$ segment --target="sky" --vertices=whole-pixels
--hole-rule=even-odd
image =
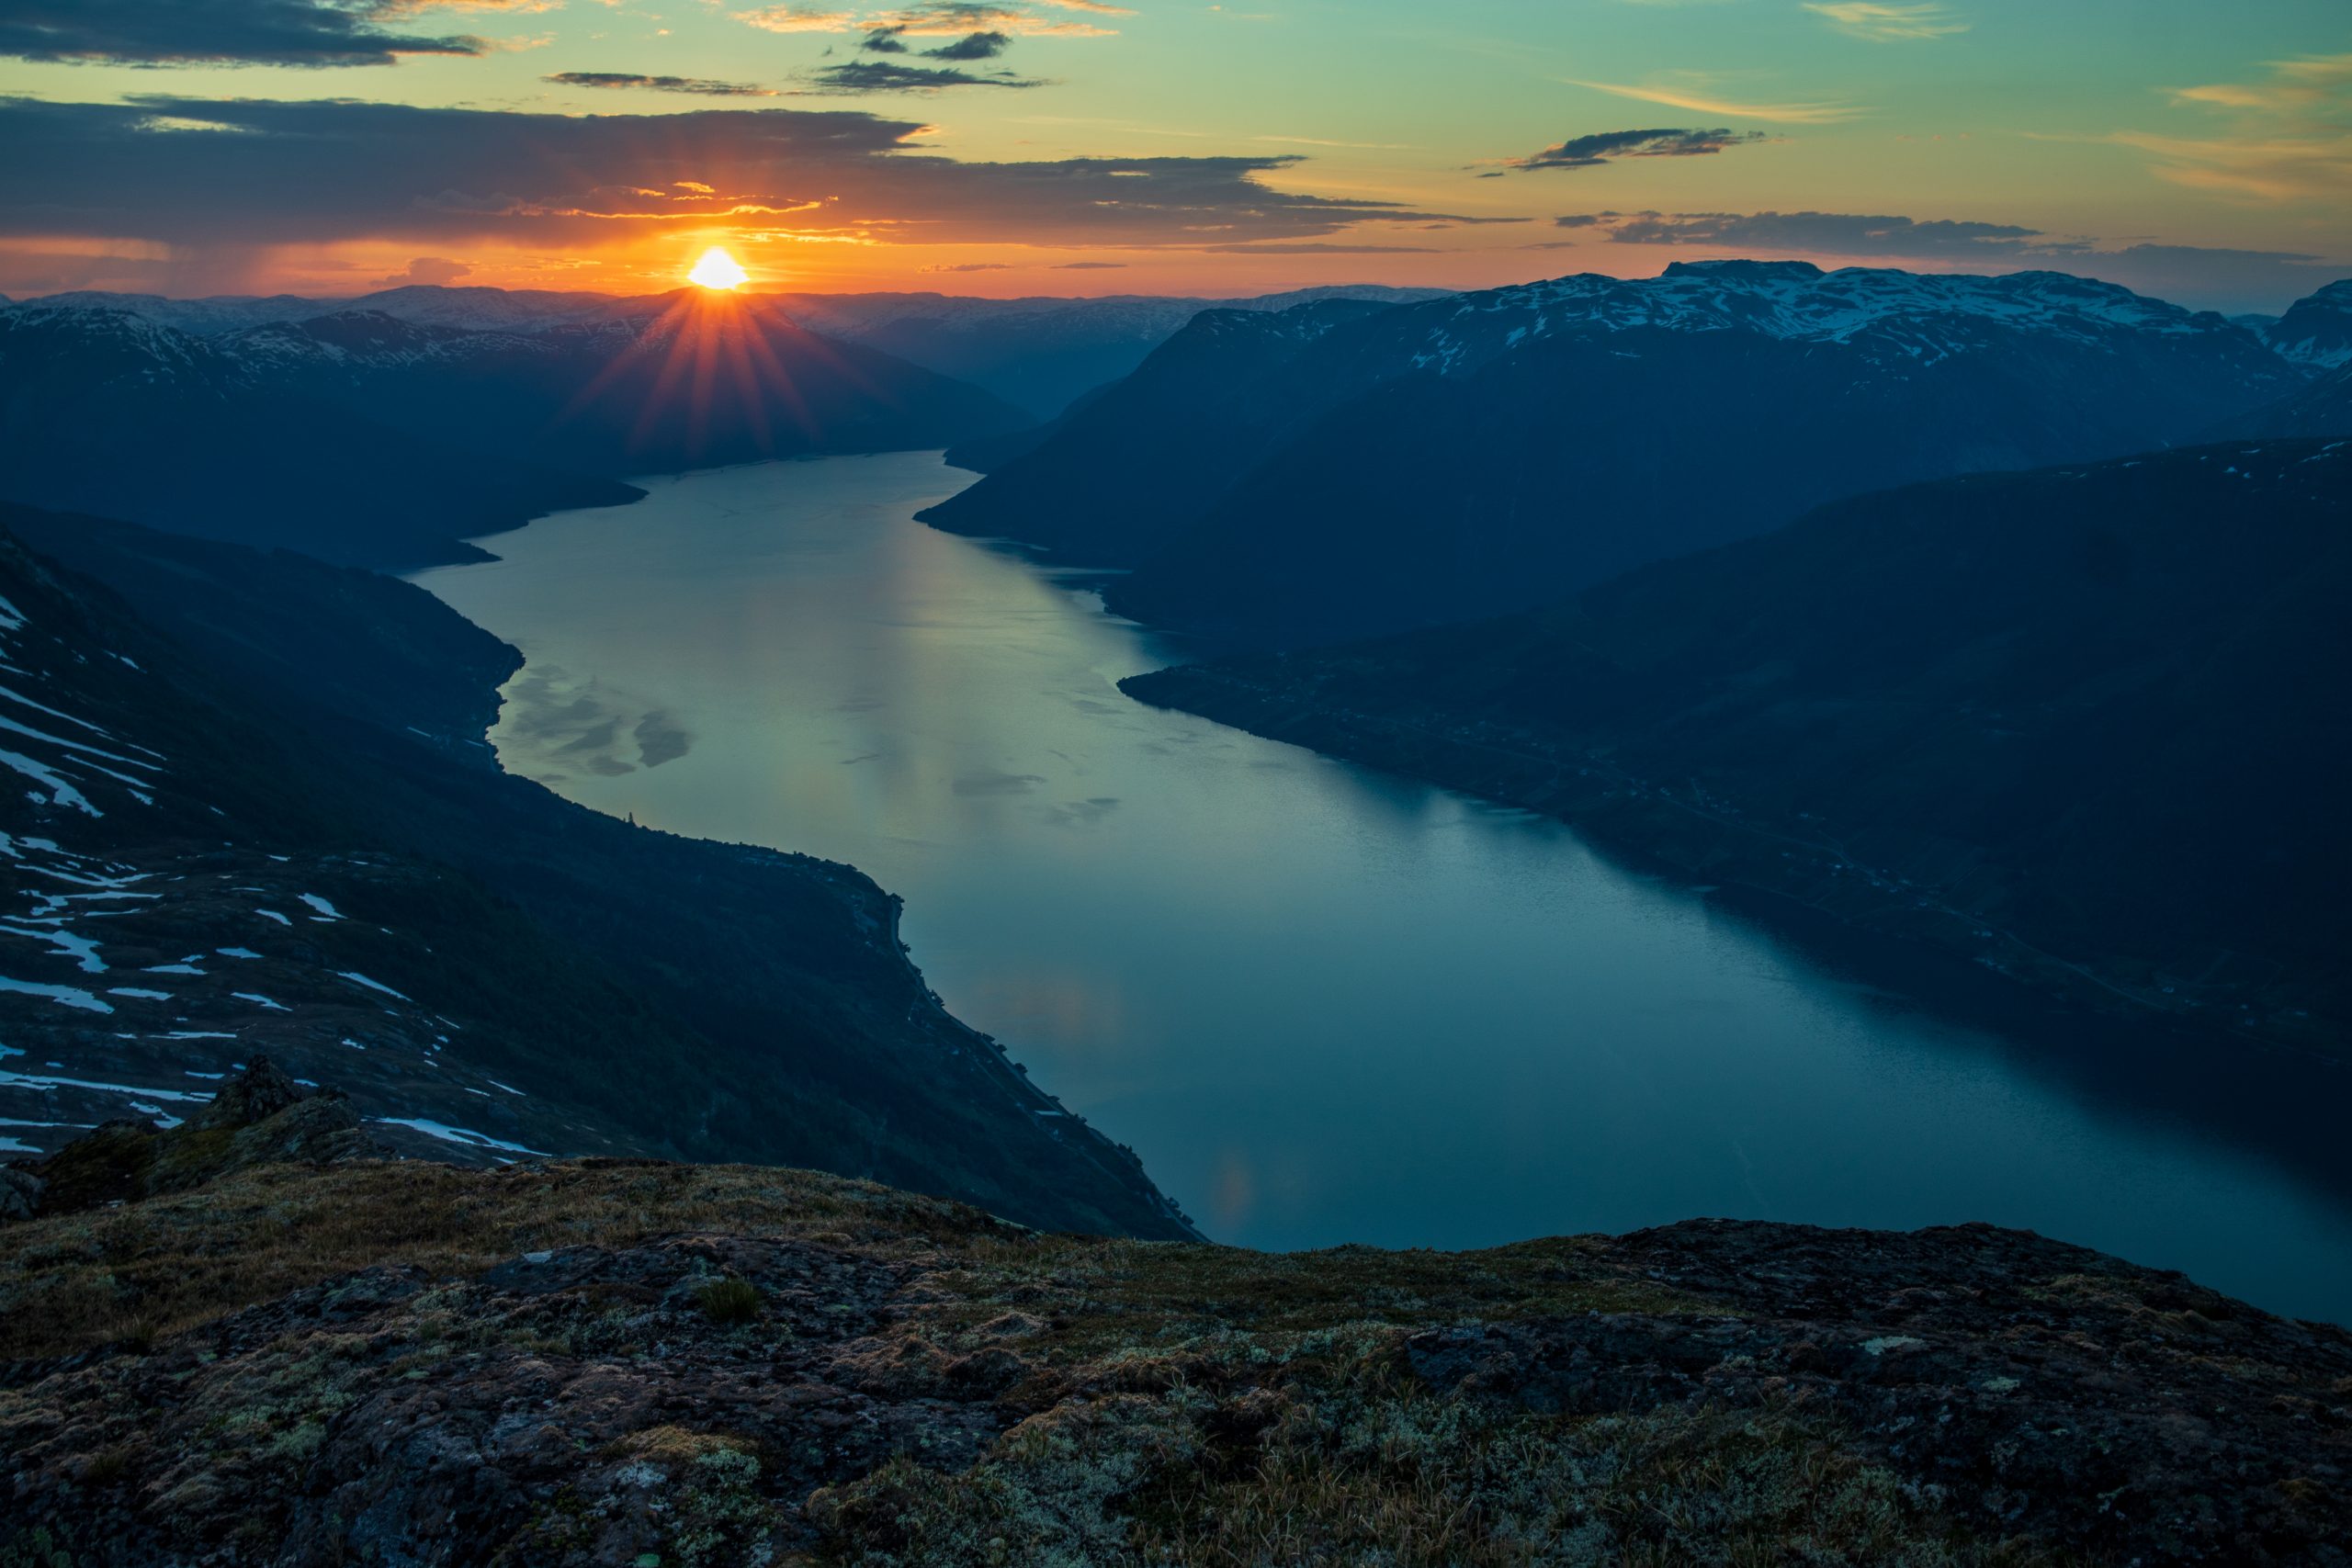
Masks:
[[[1480,288],[1583,271],[1648,276],[1673,261],[1745,255],[1944,271],[2071,270],[2204,309],[2268,312],[2352,270],[2352,8],[2340,0],[983,0],[870,6],[813,0],[0,0],[0,293],[20,298],[74,288],[345,296],[407,282],[647,292],[673,288],[704,249],[726,246],[763,289],[1239,296],[1332,281]]]

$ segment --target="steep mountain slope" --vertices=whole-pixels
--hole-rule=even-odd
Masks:
[[[1799,1561],[1822,1567],[2339,1563],[2352,1520],[2352,1335],[2277,1318],[2184,1280],[2021,1233],[1968,1224],[1902,1235],[1716,1221],[1453,1254],[1347,1248],[1289,1256],[1035,1235],[960,1207],[794,1171],[605,1160],[487,1172],[347,1160],[259,1166],[198,1189],[0,1226],[0,1422],[12,1483],[0,1493],[0,1561],[84,1565],[526,1562],[549,1568],[835,1564],[1755,1563]],[[250,1131],[277,1144],[300,1100]]]
[[[2340,894],[2352,863],[2340,802],[2352,787],[2352,442],[2269,442],[2192,449],[2079,468],[1945,480],[1835,503],[1773,535],[1636,571],[1552,610],[1319,653],[1154,673],[1126,682],[1137,697],[1566,815],[1708,882],[1756,886],[2090,995],[2336,1050],[2352,1010],[2352,929]]]
[[[2352,360],[2321,376],[2312,383],[2234,423],[2232,433],[2248,436],[2301,436],[2314,437],[2352,435]]]
[[[513,526],[548,510],[634,499],[618,475],[822,452],[920,448],[1005,433],[1026,418],[988,394],[876,352],[808,333],[771,304],[695,290],[646,301],[648,315],[513,333],[414,324],[380,312],[353,312],[222,331],[202,339],[122,311],[17,308],[0,313],[0,494],[40,504],[91,509],[242,542],[289,545],[335,561],[393,567],[479,557],[456,539]]]
[[[630,486],[552,468],[522,457],[420,434],[313,396],[312,389],[220,345],[120,311],[19,308],[0,313],[0,498],[51,507],[85,509],[256,546],[291,546],[333,561],[401,567],[482,558],[460,538],[504,530],[554,509],[627,502],[642,493]]]
[[[920,514],[923,521],[951,533],[1019,538],[1089,566],[1122,564],[1143,558],[1196,518],[1228,481],[1261,453],[1284,421],[1290,390],[1301,378],[1285,374],[1320,338],[1385,308],[1363,301],[1329,299],[1275,313],[1216,310],[1202,313],[1129,376],[1073,408],[1029,451],[991,465],[989,478]]]
[[[6,662],[0,759],[22,787],[0,794],[1,1129],[15,1145],[51,1147],[73,1128],[129,1111],[179,1115],[222,1074],[263,1050],[300,1077],[345,1084],[377,1134],[488,1157],[606,1151],[772,1159],[889,1179],[1047,1225],[1170,1235],[1186,1229],[1126,1155],[1027,1083],[993,1044],[946,1016],[895,940],[896,903],[852,869],[803,857],[661,835],[595,815],[494,769],[481,734],[517,655],[417,589],[388,578],[107,521],[7,509],[7,528],[114,590],[64,575],[9,540],[0,547]]]
[[[2280,318],[2265,328],[2262,334],[2274,351],[2288,359],[2314,369],[2337,369],[2352,364],[2352,278],[2331,283],[2293,304]]]
[[[1224,384],[1230,425],[1207,442],[1150,401],[1123,424],[1115,391],[1027,457],[1009,463],[933,515],[944,527],[1029,539],[1090,563],[1136,568],[1110,594],[1127,612],[1225,638],[1295,645],[1532,605],[1642,562],[1762,531],[1838,495],[1919,478],[2120,454],[2183,438],[2285,393],[2301,377],[2238,326],[2086,280],[2051,273],[1981,278],[1853,269],[1826,274],[1804,263],[1679,265],[1646,281],[1585,276],[1395,308],[1319,333],[1309,345],[1270,365],[1239,354],[1223,371],[1204,367],[1221,319],[1206,316],[1155,355],[1194,359],[1191,388]],[[1096,451],[1121,440],[1121,471],[1108,477]],[[1124,527],[1124,495],[1150,498]]]

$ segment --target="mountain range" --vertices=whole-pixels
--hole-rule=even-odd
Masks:
[[[1203,309],[1276,311],[1322,298],[1347,298],[1396,303],[1442,297],[1444,290],[1363,285],[1322,287],[1234,299],[1148,296],[983,298],[922,292],[838,294],[791,292],[745,296],[836,342],[861,344],[989,391],[1039,418],[1054,416],[1082,391],[1118,379]],[[654,319],[673,307],[681,295],[618,296],[590,292],[408,285],[338,300],[286,295],[177,299],[153,295],[74,290],[21,303],[34,307],[124,310],[198,337],[354,312],[382,315],[419,326],[523,334]]]
[[[2333,1052],[2352,1012],[2352,930],[2340,893],[2352,866],[2339,805],[2352,779],[2352,440],[2232,443],[2024,473],[1972,475],[1840,501],[1772,534],[1642,569],[1539,612],[1343,647],[1159,671],[1124,682],[1131,695],[1555,814],[1699,883],[1744,886],[1946,950],[2088,999]]]
[[[1106,589],[1113,606],[1141,618],[1239,645],[1302,646],[1535,606],[1645,563],[1769,530],[1826,501],[1921,479],[2112,457],[2195,439],[2302,389],[2310,374],[2240,325],[2080,277],[2041,272],[1980,278],[1772,262],[1679,264],[1651,280],[1581,276],[1386,309],[1306,305],[1270,318],[1204,312],[1127,378],[1066,417],[1044,440],[924,515],[934,526],[1045,546],[1066,564],[1129,569]]]
[[[85,511],[256,545],[290,547],[332,562],[401,568],[481,557],[459,540],[516,525],[548,510],[635,500],[622,475],[814,453],[937,446],[1019,428],[1027,418],[991,395],[873,350],[809,333],[768,302],[686,292],[662,299],[653,313],[544,326],[528,333],[430,325],[365,310],[232,327],[201,337],[130,311],[89,306],[19,305],[0,312],[0,496],[46,507]]]

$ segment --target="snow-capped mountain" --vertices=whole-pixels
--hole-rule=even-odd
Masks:
[[[2270,346],[2283,357],[2315,369],[2335,369],[2352,363],[2352,278],[2335,281],[2298,301],[2262,334]]]
[[[1110,592],[1128,613],[1221,636],[1287,643],[1371,633],[1542,603],[1647,561],[1771,528],[1822,501],[1922,479],[2126,454],[2197,437],[2301,386],[2304,377],[2241,326],[2089,280],[2044,272],[1985,278],[1735,261],[1679,265],[1652,279],[1575,276],[1381,309],[1290,337],[1228,312],[1200,316],[1122,383],[1072,414],[1054,436],[927,515],[942,526],[1042,543],[1080,562],[1134,568]]]
[[[2039,271],[1992,276],[1931,274],[1856,267],[1828,272],[1804,262],[1719,261],[1672,264],[1657,277],[1630,280],[1589,274],[1471,294],[1414,313],[1430,323],[1414,365],[1458,375],[1510,348],[1544,338],[1652,328],[1679,332],[1748,332],[1787,341],[1845,344],[1873,338],[1887,349],[1925,363],[1988,347],[1996,328],[2083,343],[2109,342],[2119,333],[2186,337],[2243,335],[2226,318],[2140,296],[2120,286],[2061,273]]]

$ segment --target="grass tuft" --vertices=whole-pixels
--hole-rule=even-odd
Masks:
[[[721,1324],[741,1324],[754,1321],[760,1314],[761,1296],[758,1289],[747,1280],[729,1279],[705,1284],[695,1293],[696,1303],[712,1322]]]

